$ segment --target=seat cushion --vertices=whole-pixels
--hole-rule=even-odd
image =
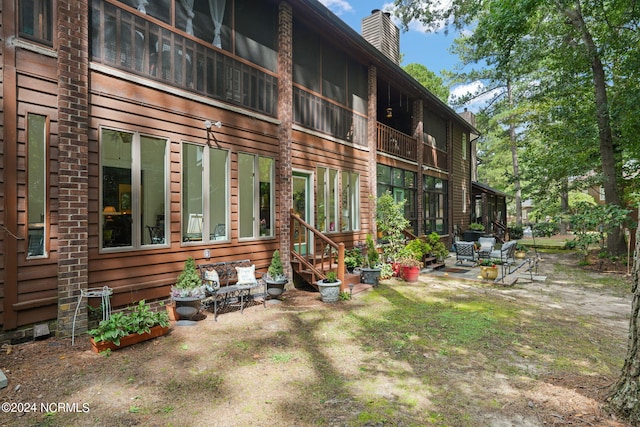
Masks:
[[[204,270],[204,280],[205,286],[209,292],[214,292],[219,289],[220,285],[220,281],[218,273],[214,268]]]
[[[254,284],[258,281],[255,276],[255,265],[248,267],[235,267],[237,274],[237,279],[238,277],[237,284],[240,285],[250,285]]]

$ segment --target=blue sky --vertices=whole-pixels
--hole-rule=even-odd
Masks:
[[[430,70],[438,74],[444,69],[451,70],[457,62],[457,57],[447,52],[455,37],[453,33],[445,35],[443,30],[436,33],[427,33],[416,23],[411,26],[408,32],[400,31],[400,50],[403,57],[402,66],[412,63],[418,63],[424,65]],[[350,26],[357,32],[361,34],[361,20],[370,14],[373,9],[385,10],[393,3],[380,1],[362,0],[318,0]]]
[[[459,62],[457,56],[450,53],[449,49],[456,36],[452,28],[446,36],[444,28],[434,33],[426,32],[419,23],[413,22],[407,32],[400,30],[400,51],[402,55],[402,67],[411,63],[421,64],[440,76],[442,70],[452,70]],[[357,32],[361,34],[361,20],[370,14],[373,9],[389,10],[394,2],[363,0],[318,0]],[[481,83],[473,82],[467,85],[460,85],[450,89],[452,94],[460,95],[470,90],[476,90]],[[466,106],[472,111],[477,111],[482,102],[480,100]]]

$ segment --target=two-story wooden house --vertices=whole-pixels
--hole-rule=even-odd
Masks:
[[[450,240],[454,224],[464,227],[470,219],[472,158],[470,137],[474,127],[398,67],[396,46],[383,53],[315,0],[2,0],[0,218],[0,341],[29,337],[34,324],[49,323],[61,335],[69,335],[80,289],[113,288],[112,305],[115,309],[141,299],[164,299],[188,256],[201,260],[252,259],[260,270],[266,267],[275,248],[289,267],[293,251],[312,253],[317,250],[318,234],[301,235],[292,223],[301,219],[329,240],[350,247],[375,231],[375,196],[385,191],[407,201],[406,215],[417,235],[436,231]],[[389,16],[375,10],[366,23],[373,33],[390,28]],[[86,329],[86,309],[81,307],[75,331]]]

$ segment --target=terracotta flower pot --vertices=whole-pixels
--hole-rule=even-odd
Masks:
[[[95,342],[91,336],[90,341],[92,346],[92,350],[97,353],[108,350],[116,350],[142,342],[148,340],[164,335],[169,331],[169,327],[156,326],[151,328],[150,333],[136,334],[132,334],[125,336],[120,339],[120,345],[116,345],[110,341]]]
[[[402,266],[402,277],[405,281],[410,282],[414,282],[418,281],[420,270],[420,268],[416,266]]]

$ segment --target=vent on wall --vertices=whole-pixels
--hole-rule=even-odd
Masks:
[[[400,51],[399,28],[391,21],[390,13],[382,11],[378,9],[374,9],[370,15],[361,20],[361,28],[362,36],[370,43],[379,50],[386,56],[395,63],[399,65],[400,57]]]

